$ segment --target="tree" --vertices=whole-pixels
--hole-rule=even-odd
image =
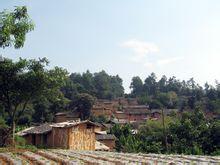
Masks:
[[[158,82],[158,87],[161,93],[162,92],[167,92],[167,86],[166,88],[167,82],[167,78],[164,74],[162,77]]]
[[[166,108],[170,109],[172,108],[176,108],[177,102],[177,98],[178,100],[176,93],[174,92],[170,92],[166,93],[159,93],[158,98],[158,99],[165,109]]]
[[[94,75],[95,84],[96,92],[96,96],[99,98],[106,98],[111,99],[112,97],[110,91],[110,78],[106,72],[104,71],[100,71],[102,72],[96,73]]]
[[[87,93],[100,99],[112,99],[118,97],[122,97],[124,94],[124,89],[122,85],[122,80],[118,75],[114,76],[109,75],[104,71],[103,71],[96,73],[93,74],[88,71],[84,72],[86,73],[81,74],[77,73],[73,73],[71,74],[69,79],[72,84],[70,83],[64,88],[66,94],[71,95],[69,94],[71,93],[66,90],[65,89],[67,87],[72,91],[74,91],[76,93]]]
[[[78,94],[75,98],[70,104],[70,106],[73,110],[75,112],[79,112],[79,115],[81,120],[85,120],[89,118],[90,117],[91,109],[95,101],[94,97],[91,96],[91,95],[84,93],[80,94]]]
[[[138,134],[139,140],[142,142],[141,147],[142,152],[147,152],[160,153],[164,150],[164,146],[162,145],[163,137],[163,128],[161,124],[161,121],[156,121],[148,120],[145,124],[140,127]]]
[[[112,94],[111,94],[113,98],[122,97],[123,97],[124,93],[124,89],[122,83],[123,82],[121,78],[117,75],[115,76],[110,76],[110,90]]]
[[[132,81],[130,87],[132,91],[131,90],[131,95],[135,97],[140,96],[143,92],[143,83],[140,77],[138,76],[134,77],[133,76]]]
[[[34,25],[29,16],[27,12],[27,8],[24,6],[20,7],[16,7],[13,12],[5,11],[1,12],[0,15],[0,47],[5,48],[5,47],[14,46],[14,48],[20,48],[24,46],[25,38],[26,38],[26,34],[34,29]]]
[[[12,131],[12,136],[14,141],[15,126],[20,117],[28,110],[27,106],[32,104],[34,100],[44,95],[52,98],[57,95],[60,91],[60,86],[62,86],[64,82],[67,75],[67,71],[57,67],[53,68],[55,69],[47,70],[46,67],[48,64],[48,60],[45,58],[37,60],[32,60],[20,59],[16,63],[9,59],[5,59],[0,65],[0,103],[4,108],[5,112],[8,114]]]
[[[202,154],[202,140],[206,135],[201,133],[208,129],[209,124],[206,123],[205,117],[203,113],[199,107],[198,107],[192,112],[194,113],[183,113],[182,117],[181,117],[180,121],[175,122],[171,123],[169,128],[170,130],[170,136],[171,136],[173,140],[172,147],[172,151],[174,151],[178,153],[193,154]]]
[[[130,125],[128,124],[121,126],[117,124],[110,129],[110,133],[115,135],[116,137],[116,149],[117,151],[130,152],[138,152],[139,150],[140,142],[132,133],[132,129]]]
[[[62,93],[57,93],[56,96],[55,94],[51,100],[51,97],[45,96],[40,97],[33,102],[33,108],[34,112],[32,115],[32,121],[36,123],[52,122],[54,119],[54,117],[57,112],[64,111],[67,109],[67,105],[68,105],[69,101],[68,99],[64,97]]]
[[[158,87],[156,79],[157,79],[155,73],[151,73],[151,75],[150,75],[145,79],[144,88],[144,93],[145,91],[147,95],[156,95],[158,91]]]

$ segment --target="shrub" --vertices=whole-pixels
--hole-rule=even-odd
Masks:
[[[16,145],[21,146],[25,146],[26,144],[26,140],[24,138],[17,135],[15,137],[15,141]]]

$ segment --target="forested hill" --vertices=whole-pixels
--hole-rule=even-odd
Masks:
[[[220,85],[217,81],[215,86],[210,85],[207,83],[202,87],[192,78],[186,81],[185,80],[181,81],[174,77],[167,78],[167,77],[163,75],[161,79],[157,80],[156,75],[153,73],[147,77],[144,82],[138,77],[133,77],[131,84],[132,91],[130,95],[133,97],[138,97],[141,104],[147,103],[153,108],[159,108],[164,106],[169,108],[190,109],[194,109],[197,105],[204,109],[212,112],[219,113],[220,111]]]
[[[175,77],[166,78],[165,74],[162,78],[158,79],[154,73],[151,73],[143,82],[140,77],[136,76],[132,78],[130,87],[132,92],[128,94],[124,94],[124,89],[122,85],[122,79],[118,75],[114,76],[109,75],[104,71],[99,72],[93,74],[88,71],[82,74],[76,73],[72,73],[69,77],[67,85],[62,88],[62,90],[65,96],[70,99],[74,97],[78,93],[87,93],[99,99],[111,99],[119,97],[127,97],[138,98],[139,104],[148,104],[152,108],[160,108],[165,107],[170,109],[175,108],[182,109],[193,109],[197,106],[201,107],[205,110],[216,113],[220,113],[220,84],[216,81],[216,86],[212,86],[207,83],[202,87],[192,78],[186,81],[186,80],[181,81]]]

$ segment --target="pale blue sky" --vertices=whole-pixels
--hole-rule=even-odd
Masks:
[[[19,57],[30,58],[47,57],[50,61],[51,66],[60,66],[65,68],[70,72],[83,72],[88,69],[92,72],[96,72],[104,69],[110,74],[118,74],[123,78],[126,91],[129,91],[129,85],[132,77],[138,75],[143,79],[153,71],[159,77],[164,74],[168,76],[175,76],[180,79],[188,79],[192,77],[202,85],[207,81],[214,84],[215,79],[220,79],[220,18],[220,0],[19,0],[15,1],[11,0],[0,0],[0,10],[7,9],[13,9],[13,6],[26,5],[33,20],[36,26],[34,31],[28,34],[25,47],[19,50],[15,50],[12,48],[1,49],[0,52],[4,56],[15,59]]]

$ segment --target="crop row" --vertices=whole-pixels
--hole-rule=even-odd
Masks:
[[[8,152],[0,153],[0,165],[24,165],[22,164],[29,165],[60,165],[58,164],[67,165],[82,165],[80,164],[89,165],[147,165],[162,165],[167,164],[172,165],[170,164],[181,165],[189,165],[193,164],[198,165],[207,165],[205,164],[214,165],[220,165],[220,157],[203,156],[185,155],[167,155],[159,154],[127,153],[108,152],[100,151],[77,151],[69,150],[53,149],[51,150],[40,150],[36,152],[25,151],[21,152]]]

